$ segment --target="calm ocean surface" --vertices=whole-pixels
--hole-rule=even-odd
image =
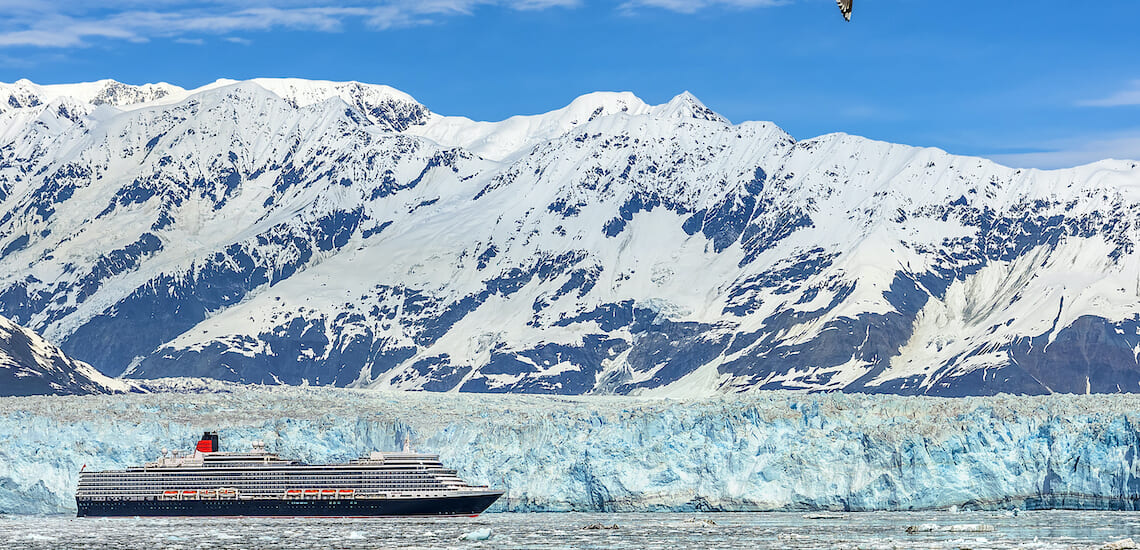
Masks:
[[[325,519],[153,518],[103,519],[59,517],[0,516],[0,547],[26,549],[72,548],[218,549],[326,548],[331,549],[417,548],[509,548],[722,549],[811,548],[873,549],[916,548],[951,549],[1017,548],[1046,549],[1095,548],[1130,537],[1140,543],[1140,513],[1046,511],[1021,513],[1017,516],[991,512],[849,513],[825,519],[807,519],[800,513],[618,514],[553,513],[541,514],[485,514],[476,518],[422,519]],[[490,528],[490,538],[482,541],[458,540],[462,535]],[[618,529],[585,529],[593,524],[618,525]]]

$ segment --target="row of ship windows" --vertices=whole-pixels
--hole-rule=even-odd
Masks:
[[[83,482],[78,485],[82,487],[154,487],[166,485],[214,485],[225,486],[230,485],[246,487],[263,486],[308,485],[343,485],[375,487],[389,485],[442,485],[444,480],[434,479],[419,479],[397,480],[397,482],[375,482],[371,480],[364,482],[348,479],[291,479],[286,482],[271,482],[271,480],[260,480],[260,482],[236,482],[232,479],[181,479],[168,482],[157,482],[153,481],[141,483],[117,483]],[[456,483],[454,479],[449,483]]]
[[[128,484],[197,483],[206,482],[229,483],[296,483],[323,482],[346,483],[390,483],[433,482],[459,479],[453,476],[443,477],[395,478],[388,479],[382,478],[311,477],[273,478],[233,478],[217,476],[209,477],[185,478],[149,478],[129,479],[81,478],[79,483],[112,485],[119,484]]]
[[[196,483],[206,482],[229,483],[309,483],[313,482],[344,483],[403,483],[451,481],[459,479],[453,476],[445,477],[393,478],[357,478],[313,477],[273,478],[239,478],[215,477],[181,478],[149,478],[129,479],[81,478],[79,483],[88,484],[103,484],[108,485],[129,484]]]
[[[76,498],[138,498],[159,495],[163,494],[156,492],[136,492],[132,493],[118,492],[82,492],[76,494]],[[407,488],[405,489],[396,489],[385,491],[356,491],[354,495],[375,495],[412,493],[435,494],[454,492],[448,489],[436,488],[432,489],[420,488]],[[240,498],[246,498],[268,496],[278,496],[290,494],[283,491],[248,491],[240,493]],[[219,498],[239,498],[233,495],[223,495]],[[210,495],[204,498],[212,498],[218,495]],[[301,493],[293,493],[299,495]]]
[[[320,467],[299,468],[292,466],[275,468],[271,466],[256,465],[237,463],[219,463],[191,466],[179,466],[178,469],[199,471],[223,468],[242,468],[259,471],[280,470],[301,471],[306,470],[334,470],[341,471],[345,469],[352,469],[351,465],[336,468]],[[371,471],[414,471],[443,469],[443,463],[410,465],[389,465],[379,468],[366,468]],[[150,471],[177,468],[173,466],[152,466],[126,471]]]
[[[283,462],[252,460],[208,460],[204,462],[189,464],[183,463],[178,468],[316,468],[327,469],[329,466],[316,466],[316,464],[309,464],[305,466]],[[387,462],[383,464],[375,464],[369,468],[393,470],[415,468],[439,468],[443,466],[443,462]],[[361,466],[361,464],[338,464],[332,468],[350,468],[354,466]],[[177,468],[172,466],[158,467],[159,468]]]
[[[154,491],[81,491],[76,495],[81,497],[106,496],[143,496],[160,494]],[[356,494],[380,494],[388,492],[400,492],[415,491],[438,492],[448,491],[451,489],[441,488],[418,488],[412,487],[408,488],[390,489],[386,491],[363,491],[357,490]],[[279,495],[284,493],[284,490],[276,490],[274,491],[244,491],[240,493],[243,495]]]
[[[338,475],[419,475],[435,473],[454,473],[455,470],[440,468],[430,469],[388,470],[364,469],[341,469],[337,470],[321,469],[298,470],[294,469],[269,470],[263,469],[227,469],[226,475],[240,474],[245,475],[311,475],[315,474]],[[116,470],[96,472],[105,475],[216,475],[220,473],[217,469],[150,469],[148,470]]]
[[[79,487],[78,492],[133,492],[150,492],[162,490],[178,490],[204,488],[209,488],[209,485],[185,485],[181,486],[171,486],[133,487],[129,488],[119,487]],[[321,486],[304,486],[305,488],[324,489],[382,490],[399,490],[411,488],[430,489],[443,488],[445,485],[432,485],[406,484],[404,485],[370,486],[337,486],[333,485]],[[233,488],[245,491],[280,491],[303,486],[239,486]]]
[[[399,471],[395,472],[387,471],[352,471],[330,472],[326,474],[313,474],[309,471],[302,474],[295,472],[281,472],[245,471],[223,472],[217,471],[195,472],[184,471],[116,472],[112,471],[104,472],[93,472],[87,477],[140,478],[167,477],[209,477],[216,476],[235,477],[239,476],[244,477],[278,478],[299,477],[361,477],[384,478],[424,477],[439,476],[453,476],[457,473],[453,470],[445,470],[425,471]]]
[[[283,484],[395,484],[420,483],[439,483],[445,481],[461,482],[456,475],[422,476],[371,476],[367,477],[353,476],[261,476],[254,478],[250,477],[218,476],[101,476],[88,475],[80,478],[81,485],[108,485],[113,486],[147,484],[151,485],[192,483],[197,484],[209,483],[230,484],[264,484],[268,483]]]
[[[214,471],[222,469],[242,469],[262,472],[276,470],[284,470],[287,468],[273,468],[255,467],[251,468],[248,464],[238,464],[218,464],[203,466],[201,467],[197,466],[189,468],[185,467],[165,467],[159,466],[143,468],[138,471],[161,471],[165,470],[184,471]],[[413,471],[436,470],[443,469],[443,464],[437,465],[409,467],[395,467],[379,469],[377,468],[370,468],[371,471]],[[311,468],[309,470],[329,471],[334,469],[324,468]],[[293,471],[299,471],[293,468],[287,469]],[[335,471],[343,471],[343,469],[335,469]]]
[[[200,480],[188,479],[178,483],[134,483],[130,484],[112,483],[81,483],[80,487],[148,487],[179,486],[216,485],[222,486],[231,485],[239,487],[283,487],[287,485],[311,485],[375,487],[385,487],[415,485],[442,485],[442,482],[435,482],[435,480],[423,480],[423,482],[364,483],[345,483],[343,479],[337,482],[311,482],[281,483],[277,482],[245,483],[231,483],[227,480],[217,479],[206,479]]]
[[[166,488],[162,490],[136,491],[92,490],[81,490],[77,492],[77,496],[108,495],[148,495],[159,494],[168,490],[173,491],[187,490],[196,491],[213,489],[189,488],[175,489]],[[438,487],[403,487],[395,488],[352,489],[357,493],[364,494],[413,491],[446,491],[455,490],[454,488]],[[266,494],[281,494],[294,488],[285,489],[277,488],[271,490],[259,489],[237,488],[238,492],[243,495]],[[320,488],[304,488],[316,490]]]
[[[295,487],[234,487],[233,489],[243,492],[278,492],[295,489],[334,490],[345,489],[359,491],[383,491],[413,489],[434,490],[452,489],[456,487],[436,486],[419,486],[409,485],[398,487]],[[159,492],[169,490],[213,490],[213,487],[205,486],[187,486],[183,487],[159,487],[126,489],[98,488],[81,488],[76,492],[83,493],[110,493],[135,494]]]
[[[303,478],[283,480],[238,480],[219,478],[202,478],[200,479],[132,480],[82,480],[79,484],[87,486],[161,485],[170,484],[236,484],[240,485],[269,484],[281,485],[286,484],[299,484],[382,485],[405,484],[413,483],[424,484],[436,484],[448,481],[459,481],[455,478],[439,479],[374,480],[315,478]]]

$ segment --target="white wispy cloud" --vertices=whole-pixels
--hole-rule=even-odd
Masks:
[[[1128,132],[1083,138],[1077,138],[1044,144],[1040,151],[1021,153],[988,155],[999,164],[1020,168],[1034,168],[1047,169],[1064,168],[1082,165],[1106,159],[1129,160],[1140,160],[1140,129]]]
[[[621,5],[622,9],[628,12],[640,8],[659,8],[681,13],[693,13],[707,8],[720,7],[743,9],[777,6],[787,4],[791,0],[629,0]]]
[[[1078,106],[1106,107],[1135,106],[1140,105],[1140,79],[1130,81],[1127,87],[1103,98],[1091,100],[1078,101]]]
[[[208,0],[193,2],[185,0],[112,0],[96,3],[76,2],[72,0],[0,0],[0,47],[26,46],[48,48],[63,48],[85,46],[98,39],[145,41],[156,38],[178,38],[280,29],[307,30],[322,32],[339,32],[347,23],[358,21],[376,30],[430,23],[441,17],[471,15],[480,7],[497,7],[518,10],[539,10],[560,7],[576,7],[581,0],[359,0],[352,1],[314,0]]]

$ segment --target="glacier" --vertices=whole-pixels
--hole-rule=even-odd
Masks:
[[[243,386],[232,384],[153,380],[149,394],[15,397],[0,400],[0,514],[73,514],[73,496],[79,468],[110,469],[136,465],[158,456],[162,449],[187,449],[203,430],[220,430],[223,450],[242,450],[258,439],[283,456],[314,462],[347,460],[374,450],[397,450],[407,437],[416,451],[437,453],[465,479],[506,490],[494,511],[916,510],[955,507],[990,509],[1060,507],[1134,510],[1140,503],[1140,398],[1133,396],[1007,396],[955,398],[851,394],[810,394],[782,391],[692,399],[581,396],[487,395],[363,390],[326,387]]]

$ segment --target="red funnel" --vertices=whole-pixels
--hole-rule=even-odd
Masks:
[[[217,452],[219,447],[218,442],[219,440],[216,432],[207,432],[203,434],[202,439],[198,441],[196,448],[197,452]]]

